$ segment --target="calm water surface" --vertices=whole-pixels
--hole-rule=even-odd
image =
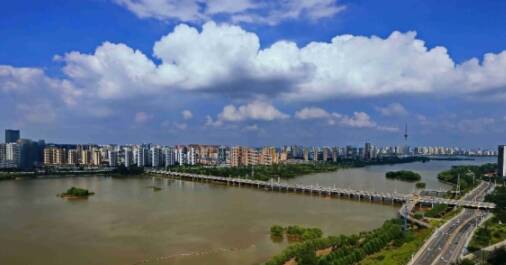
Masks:
[[[378,227],[387,219],[396,216],[396,208],[392,206],[307,196],[298,194],[266,192],[249,188],[230,187],[213,184],[146,178],[119,179],[100,177],[69,177],[64,178],[10,181],[0,181],[0,264],[81,265],[186,264],[190,265],[211,264],[229,265],[236,264],[259,264],[286,247],[287,243],[273,243],[269,237],[269,229],[272,224],[313,226],[320,227],[326,235],[349,234]],[[392,182],[384,179],[384,172],[393,169],[412,169],[420,172],[430,188],[440,187],[435,177],[438,171],[448,168],[452,164],[480,163],[484,161],[437,161],[423,164],[418,163],[390,166],[376,166],[301,177],[291,181],[310,183],[346,185],[351,187],[380,190],[392,190]],[[95,191],[95,195],[86,200],[68,201],[55,196],[72,186],[78,186]],[[409,191],[413,184],[396,183],[398,191]],[[156,192],[147,187],[153,185],[161,186],[162,190]]]

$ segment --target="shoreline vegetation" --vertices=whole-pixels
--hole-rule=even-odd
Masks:
[[[399,245],[403,244],[406,238],[402,230],[402,221],[399,219],[393,219],[387,221],[379,228],[367,232],[363,232],[348,236],[343,235],[322,237],[307,239],[289,246],[281,253],[271,258],[265,265],[282,265],[287,264],[310,265],[323,265],[332,264],[341,265],[358,263],[366,257],[381,250],[390,244]],[[288,226],[285,233],[288,233]],[[302,230],[305,229],[298,227]]]
[[[415,172],[406,170],[401,170],[399,171],[391,171],[386,173],[385,176],[387,179],[391,179],[404,181],[409,182],[415,182],[421,180],[421,175]]]
[[[298,226],[298,225],[283,227],[279,225],[273,225],[270,230],[271,235],[271,239],[276,242],[284,241],[285,235],[289,242],[299,242],[308,240],[322,238],[323,234],[320,228],[306,228]]]
[[[349,265],[353,264],[362,265],[405,265],[424,243],[426,239],[430,237],[435,229],[460,212],[461,208],[450,208],[445,206],[435,210],[434,219],[431,220],[432,228],[423,228],[411,225],[407,231],[403,231],[403,220],[399,218],[388,220],[379,228],[369,231],[362,232],[348,236],[345,235],[320,237],[305,239],[303,236],[300,241],[296,241],[279,254],[269,259],[264,265]],[[280,241],[283,240],[283,236],[288,233],[288,227],[284,228],[278,225],[271,226],[271,239]],[[297,226],[291,227],[298,227],[298,234],[308,228],[301,228]]]
[[[91,192],[86,189],[79,188],[75,187],[72,187],[65,192],[57,195],[59,197],[67,199],[76,199],[87,198],[90,196],[96,194],[93,192]]]
[[[305,240],[302,238],[301,242],[291,245],[279,254],[267,261],[264,265],[348,265],[352,264],[363,265],[405,265],[424,243],[426,239],[430,237],[435,229],[457,214],[462,209],[449,207],[448,205],[437,205],[428,211],[415,213],[420,217],[431,217],[432,228],[418,228],[412,225],[407,231],[403,231],[402,226],[403,220],[399,218],[386,221],[382,227],[374,230],[349,236],[329,236]],[[494,203],[498,206],[494,211],[495,217],[486,223],[495,223],[477,232],[478,242],[472,241],[469,248],[476,246],[476,248],[506,238],[506,232],[506,187],[501,187],[493,193],[487,196],[486,200]],[[437,178],[450,183],[457,183],[457,174],[468,173],[466,177],[462,178],[465,182],[464,187],[466,192],[473,188],[473,181],[469,182],[469,178],[473,176],[467,172],[472,172],[475,179],[484,179],[495,170],[496,164],[485,164],[480,166],[454,166],[449,170],[441,172]],[[417,181],[421,178],[419,174],[409,171],[387,172],[386,177],[392,179],[399,179],[409,181]],[[289,230],[280,226],[272,226],[271,231],[271,237],[281,239]],[[425,186],[425,182],[416,182],[417,187]],[[500,230],[496,226],[500,224]],[[486,229],[493,231],[482,231]]]
[[[104,171],[99,169],[95,170],[88,170],[84,169],[78,170],[59,170],[61,171],[48,170],[36,172],[32,171],[28,172],[17,171],[11,172],[0,171],[0,181],[5,180],[26,179],[42,177],[49,176],[70,176],[93,175],[105,175],[115,177],[135,176],[144,174],[144,168],[134,166],[126,167],[121,165],[111,171]]]
[[[132,176],[144,174],[144,169],[143,167],[139,167],[135,165],[127,167],[123,165],[119,165],[121,166],[116,167],[114,171],[112,172],[114,176]]]
[[[493,211],[494,216],[490,219],[485,222],[482,226],[477,229],[469,245],[469,250],[473,252],[502,241],[506,239],[506,187],[502,186],[495,188],[494,192],[486,196],[485,201],[496,203],[496,207]]]
[[[273,178],[291,179],[299,176],[317,173],[336,171],[340,169],[362,167],[374,165],[382,165],[406,163],[417,162],[426,162],[430,160],[425,157],[410,157],[402,158],[393,157],[367,161],[361,160],[341,160],[334,162],[302,163],[298,164],[282,164],[267,166],[254,166],[232,167],[200,166],[176,166],[168,167],[169,170],[178,172],[195,174],[245,178],[267,181]]]
[[[448,170],[443,171],[438,174],[438,180],[442,182],[448,183],[454,185],[454,190],[459,183],[461,194],[464,194],[473,189],[482,179],[487,180],[493,180],[492,174],[494,175],[497,168],[497,164],[493,163],[488,163],[481,165],[470,165],[452,166],[452,168]]]

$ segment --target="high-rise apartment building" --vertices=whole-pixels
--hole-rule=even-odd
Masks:
[[[134,164],[133,159],[133,153],[131,149],[129,148],[125,148],[124,151],[124,165],[125,167],[129,167],[133,165]]]
[[[230,155],[231,156],[230,161],[230,165],[233,167],[258,165],[259,163],[259,153],[256,149],[252,148],[244,147],[240,146],[236,146],[231,148]]]
[[[158,168],[163,166],[163,160],[162,149],[158,147],[151,147],[150,153],[151,157],[151,166],[154,168]]]
[[[197,157],[196,151],[194,147],[192,147],[188,149],[187,156],[187,164],[192,165],[196,165]]]
[[[78,153],[76,149],[70,149],[72,150],[68,150],[67,163],[70,165],[77,165],[78,163]]]
[[[225,146],[220,146],[218,149],[218,163],[220,163],[221,164],[226,162],[227,160],[227,147]]]
[[[178,165],[183,165],[187,164],[187,148],[182,146],[178,146],[175,150],[175,158]]]
[[[7,160],[6,159],[6,144],[0,144],[0,162],[3,161]]]
[[[319,157],[319,151],[317,147],[313,147],[312,150],[312,160],[314,161],[318,161]]]
[[[20,138],[20,131],[18,130],[6,129],[5,132],[5,143],[16,143]]]
[[[92,155],[90,150],[84,149],[82,150],[81,151],[81,159],[80,163],[83,165],[90,165],[92,161]]]
[[[501,177],[506,178],[506,145],[499,145],[498,148],[498,170],[497,175]]]
[[[263,165],[268,165],[277,164],[279,159],[278,155],[275,148],[273,147],[266,147],[262,148],[259,155],[258,156],[258,164]]]
[[[67,154],[65,149],[59,148],[54,148],[53,151],[53,164],[58,165],[60,165],[67,164],[66,155]]]
[[[12,142],[6,144],[5,153],[6,153],[5,158],[5,160],[10,161],[11,161],[18,167],[19,167],[21,160],[21,153],[20,146],[16,143],[12,143]]]
[[[53,164],[53,152],[52,148],[48,147],[49,148],[45,148],[43,152],[43,162],[46,166],[47,165]]]
[[[137,166],[142,167],[148,166],[150,163],[148,162],[152,159],[149,158],[149,149],[148,149],[144,146],[138,146],[138,147],[134,149],[134,163],[138,164],[137,165]]]
[[[117,167],[118,163],[118,153],[117,151],[109,150],[108,153],[108,163],[110,167]]]
[[[175,165],[176,161],[175,156],[175,152],[174,148],[170,147],[164,147],[163,150],[164,166],[166,167]]]
[[[327,147],[323,147],[322,156],[322,160],[325,162],[329,160],[330,156],[330,149]]]
[[[102,163],[102,155],[100,151],[101,150],[92,150],[92,164],[95,166],[100,166]]]

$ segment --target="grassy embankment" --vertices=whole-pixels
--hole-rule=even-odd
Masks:
[[[496,204],[496,209],[493,210],[494,217],[485,222],[475,233],[469,247],[470,251],[475,251],[493,244],[506,240],[506,187],[497,187],[494,192],[486,197],[486,201],[492,202]]]
[[[389,245],[399,245],[403,244],[405,237],[402,231],[402,221],[399,219],[392,219],[384,223],[382,227],[374,230],[348,236],[340,235],[342,236],[317,237],[319,234],[317,230],[311,229],[296,229],[300,232],[304,231],[318,238],[308,239],[296,244],[292,244],[280,254],[273,257],[264,264],[269,265],[282,265],[291,261],[292,264],[305,265],[337,265],[354,264],[362,260],[367,256],[377,252]],[[323,250],[327,250],[325,255],[318,255]],[[279,226],[276,233],[280,233]],[[288,227],[286,231],[288,234]]]
[[[445,210],[438,210],[440,219],[434,219],[430,221],[432,226],[430,229],[424,228],[410,231],[406,241],[402,246],[390,246],[375,254],[367,257],[358,264],[361,265],[402,265],[406,264],[432,234],[434,230],[459,213],[462,209],[456,209],[448,211],[447,207],[444,207]]]

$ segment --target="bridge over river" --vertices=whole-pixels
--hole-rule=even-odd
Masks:
[[[288,184],[271,181],[264,181],[248,179],[201,175],[197,174],[185,173],[162,170],[152,170],[150,169],[145,171],[151,174],[155,174],[168,177],[173,177],[195,181],[201,181],[218,182],[230,185],[247,186],[273,191],[277,191],[296,192],[322,195],[369,201],[379,201],[395,203],[404,203],[412,201],[415,195],[411,194],[374,192],[334,187],[327,187],[316,185]],[[429,196],[416,196],[416,202],[421,204],[432,205],[445,204],[447,205],[478,209],[491,209],[495,208],[495,204],[486,202],[463,200],[448,199]]]

